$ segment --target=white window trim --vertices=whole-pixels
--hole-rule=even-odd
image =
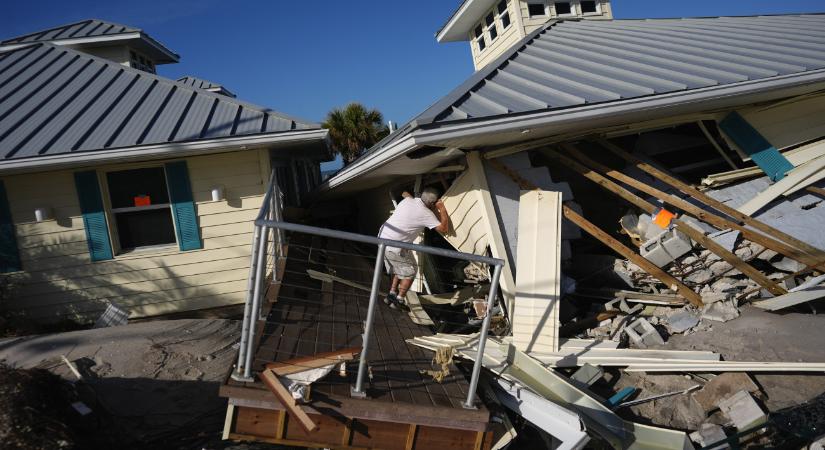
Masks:
[[[527,2],[528,8],[528,17],[529,19],[542,17],[549,17],[551,16],[551,12],[549,6],[546,2],[533,1],[529,1]],[[543,7],[544,12],[542,16],[536,15],[531,15],[529,11],[529,5],[532,5],[530,4],[538,5],[542,5]]]
[[[168,181],[166,174],[166,167],[162,164],[139,164],[105,168],[100,171],[99,181],[103,198],[104,209],[106,214],[114,260],[121,256],[125,256],[137,252],[157,251],[166,250],[173,248],[179,249],[179,243],[177,237],[177,226],[172,212],[171,203],[155,204],[146,206],[113,208],[112,206],[107,173],[136,169],[149,168],[162,168],[164,176],[164,181],[169,193]],[[162,209],[168,208],[174,232],[175,242],[130,248],[123,248],[120,242],[120,238],[117,227],[116,213],[146,210]]]
[[[506,3],[506,7],[504,11],[499,13],[497,8],[499,2],[496,3],[493,8],[493,12],[496,14],[495,19],[501,26],[502,31],[509,29],[509,27],[513,25],[513,16],[510,12],[510,8],[511,0],[504,0]],[[509,17],[510,24],[506,27],[504,26],[502,18],[506,13]]]
[[[581,11],[582,16],[589,16],[602,15],[601,2],[600,0],[594,0],[595,2],[596,10],[595,12],[591,12],[585,13],[581,8],[581,0],[579,2],[579,11]]]

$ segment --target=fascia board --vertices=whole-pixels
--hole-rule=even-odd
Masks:
[[[0,174],[6,175],[11,174],[49,170],[106,163],[188,156],[194,155],[246,150],[255,147],[260,147],[318,140],[323,141],[327,139],[328,129],[289,132],[277,134],[249,136],[180,143],[168,143],[136,147],[131,147],[102,151],[98,150],[82,153],[74,153],[45,156],[0,162]]]
[[[141,39],[141,32],[131,32],[129,33],[125,33],[87,37],[63,39],[52,40],[44,41],[56,45],[71,45],[107,42],[132,39]],[[43,41],[36,41],[32,42],[18,43],[1,46],[0,50],[11,50],[33,44],[41,43]]]
[[[495,4],[495,0],[466,0],[435,35],[438,42],[449,42],[464,41],[468,40],[468,33],[485,12]]]
[[[325,182],[317,188],[318,193],[333,189],[370,170],[388,163],[397,158],[403,156],[410,151],[416,148],[416,141],[412,135],[408,135],[387,147],[364,157],[346,167],[340,172]]]

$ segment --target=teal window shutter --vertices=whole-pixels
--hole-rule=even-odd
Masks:
[[[783,178],[787,172],[793,170],[794,166],[771,144],[738,113],[734,111],[724,118],[719,124],[721,129],[765,172],[772,181],[777,181]]]
[[[85,229],[90,256],[92,261],[109,260],[113,258],[113,252],[98,179],[96,171],[89,171],[78,172],[74,173],[76,187]]]
[[[187,166],[185,161],[178,161],[165,164],[167,182],[178,242],[181,251],[194,250],[203,248],[201,237],[196,214]]]
[[[0,273],[5,273],[18,271],[22,270],[17,244],[14,225],[12,219],[6,192],[3,182],[0,180]]]

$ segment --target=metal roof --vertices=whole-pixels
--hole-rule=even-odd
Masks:
[[[766,16],[596,21],[566,21],[552,22],[528,36],[511,51],[478,72],[460,87],[436,103],[414,120],[418,125],[574,107],[767,78],[825,68],[825,14]]]
[[[148,44],[148,48],[156,49],[165,58],[159,58],[158,63],[175,62],[179,61],[179,56],[159,42],[153,39],[141,29],[98,19],[87,19],[82,21],[71,23],[24,35],[0,41],[0,47],[40,42],[52,42],[56,44],[70,43],[74,44],[91,43],[105,39],[120,38],[127,39],[136,37]]]
[[[223,85],[191,76],[185,76],[178,79],[177,81],[187,85],[232,97],[235,97],[235,94],[228,90]]]
[[[193,142],[247,135],[268,134],[321,128],[318,124],[301,121],[271,110],[190,86],[65,47],[42,42],[0,53],[0,161],[81,152],[100,151],[154,144]]]

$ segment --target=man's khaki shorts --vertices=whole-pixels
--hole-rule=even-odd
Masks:
[[[411,250],[405,249],[389,248],[385,250],[384,260],[385,266],[388,274],[394,274],[400,279],[410,279],[414,278],[417,272],[417,264]]]

